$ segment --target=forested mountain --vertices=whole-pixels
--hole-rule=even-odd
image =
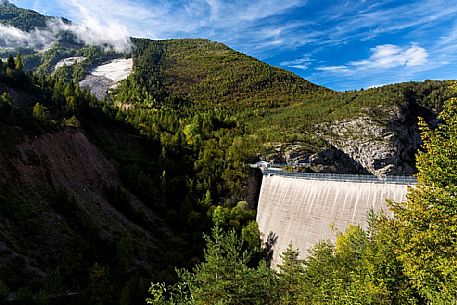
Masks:
[[[277,107],[286,105],[304,98],[308,94],[315,92],[325,92],[330,90],[315,85],[287,71],[272,67],[255,59],[235,51],[220,43],[204,40],[192,39],[157,41],[134,39],[133,42],[135,46],[133,53],[136,85],[145,86],[149,89],[155,89],[153,82],[156,81],[160,86],[164,93],[174,97],[179,97],[203,105],[213,106],[222,103],[230,104],[230,106],[243,108],[255,106],[260,107]],[[145,78],[148,82],[142,82]]]
[[[414,172],[414,154],[419,144],[417,125],[417,115],[425,116],[429,120],[435,119],[445,100],[455,94],[448,91],[448,82],[432,81],[404,83],[354,92],[339,93],[313,84],[281,69],[275,68],[232,50],[221,44],[205,40],[177,40],[155,41],[134,39],[134,73],[113,93],[113,99],[133,124],[141,124],[137,121],[152,109],[170,108],[184,110],[185,116],[197,110],[218,109],[243,126],[244,134],[258,156],[280,163],[293,163],[302,160],[317,160],[311,165],[314,171],[357,173],[368,172],[375,174],[410,174]],[[338,134],[340,124],[362,126],[370,132],[368,136],[358,135],[356,129],[344,134]],[[353,146],[354,141],[368,143],[357,156],[346,147]],[[142,122],[141,128],[148,134],[150,127],[150,122]],[[381,152],[372,158],[374,148]],[[330,157],[328,161],[322,162],[322,155]]]
[[[296,304],[286,297],[299,287],[332,294],[330,287],[346,275],[352,291],[357,293],[370,276],[389,273],[385,280],[400,279],[404,295],[394,297],[395,290],[389,281],[381,292],[373,288],[373,299],[424,301],[418,295],[423,287],[410,288],[399,261],[395,260],[386,272],[370,273],[391,258],[392,245],[381,247],[390,231],[378,231],[374,236],[353,229],[341,237],[343,250],[324,243],[316,248],[313,262],[308,262],[306,271],[294,252],[287,253],[286,272],[298,272],[301,278],[279,279],[267,266],[268,251],[261,248],[258,228],[254,221],[259,177],[248,165],[261,159],[293,165],[301,160],[310,164],[309,172],[404,174],[416,173],[415,154],[420,142],[417,116],[422,116],[434,128],[441,122],[437,117],[448,100],[457,95],[450,81],[411,82],[352,92],[336,92],[309,82],[287,71],[273,67],[231,49],[223,44],[202,39],[164,40],[131,39],[131,49],[120,54],[107,44],[89,45],[77,40],[71,32],[59,32],[52,43],[40,52],[31,45],[14,47],[2,45],[0,68],[0,253],[0,300],[9,299],[7,303],[72,304],[144,304],[150,282],[182,283],[165,293],[162,284],[156,284],[151,302],[173,304],[174,293],[181,294],[180,304],[213,304],[218,297],[230,304],[233,295],[246,297],[245,304]],[[29,32],[47,28],[54,17],[46,17],[3,1],[0,5],[0,23]],[[220,262],[229,274],[236,273],[238,294],[232,294],[216,285],[206,299],[204,293],[213,279],[208,276]],[[133,62],[132,72],[119,80],[108,80],[96,70],[118,59],[128,64],[131,57]],[[96,99],[83,84],[100,81],[106,85],[104,99]],[[325,304],[332,299],[316,299],[309,293],[296,296],[312,304]],[[175,267],[191,268],[207,259],[192,272],[176,273]],[[327,280],[318,270],[336,270]],[[370,259],[373,253],[378,259],[366,265],[356,264]],[[352,250],[361,254],[353,261],[347,257]],[[202,237],[215,226],[213,239]],[[414,264],[409,264],[407,273],[414,277]],[[189,290],[194,294],[196,303],[187,300]],[[349,286],[340,285],[337,292],[343,294]],[[405,239],[413,232],[401,227]],[[230,277],[222,286],[233,284]],[[408,253],[401,258],[410,263]],[[234,230],[229,235],[220,230]],[[366,277],[352,276],[357,272]],[[208,248],[204,257],[205,242]]]
[[[25,9],[19,8],[14,5],[7,0],[2,0],[0,3],[0,24],[6,25],[13,26],[24,31],[29,31],[33,30],[37,28],[45,28],[48,22],[57,18],[53,17],[44,16],[34,11]]]

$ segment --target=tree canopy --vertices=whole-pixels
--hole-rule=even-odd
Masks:
[[[449,304],[457,302],[457,158],[457,98],[452,98],[446,102],[444,110],[439,117],[440,123],[435,129],[430,128],[421,120],[422,137],[424,150],[417,155],[418,179],[418,185],[409,191],[407,204],[396,204],[394,209],[398,227],[401,246],[397,250],[400,259],[404,265],[406,273],[411,279],[414,286],[433,304]],[[457,90],[455,83],[452,90]]]

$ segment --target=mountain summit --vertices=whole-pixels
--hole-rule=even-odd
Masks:
[[[0,6],[16,6],[7,0],[0,0]]]

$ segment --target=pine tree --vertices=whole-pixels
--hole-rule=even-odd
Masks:
[[[201,201],[201,204],[205,207],[207,208],[211,206],[213,202],[211,194],[212,193],[208,190],[207,190],[204,197]]]
[[[36,103],[34,107],[33,108],[32,116],[39,121],[47,123],[50,119],[50,114],[47,108],[39,103]]]
[[[4,78],[3,77],[5,73],[5,69],[4,64],[2,59],[0,57],[0,80]]]
[[[280,300],[281,298],[280,304],[288,304],[286,305],[298,304],[300,293],[303,288],[302,285],[302,279],[304,271],[304,266],[302,261],[298,259],[299,254],[298,250],[293,249],[291,243],[286,250],[281,254],[282,262],[279,266],[279,280]]]
[[[6,92],[1,95],[0,96],[0,114],[7,118],[11,118],[11,117],[13,113],[13,101],[10,95]]]
[[[179,273],[180,281],[175,287],[167,287],[162,284],[153,284],[150,290],[152,298],[148,299],[148,304],[192,304],[196,305],[217,304],[231,305],[268,304],[278,304],[277,281],[273,273],[263,261],[256,267],[247,267],[250,257],[250,252],[243,250],[243,243],[233,230],[227,233],[216,227],[213,231],[212,237],[206,237],[207,245],[205,252],[205,262],[198,265],[191,271],[184,271]],[[171,298],[164,298],[167,293]]]

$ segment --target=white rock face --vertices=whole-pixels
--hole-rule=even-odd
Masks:
[[[116,88],[121,81],[126,79],[132,72],[133,68],[133,59],[132,58],[128,59],[117,59],[97,67],[88,75],[80,82],[80,88],[88,88],[91,93],[95,95],[99,99],[103,99],[108,96],[109,90]]]
[[[94,69],[91,73],[91,75],[98,76],[102,76],[107,78],[117,83],[127,78],[131,74],[133,67],[133,59],[132,58],[128,59],[117,59],[110,62],[104,65],[102,65]]]
[[[65,66],[71,66],[84,61],[88,58],[82,57],[69,57],[71,58],[66,58],[58,62],[54,67],[54,71],[55,71],[59,68]]]
[[[387,119],[379,120],[364,116],[351,120],[335,122],[319,126],[321,136],[327,140],[330,144],[339,149],[355,161],[361,165],[369,172],[375,175],[381,176],[388,175],[410,175],[415,171],[412,167],[414,162],[411,158],[411,152],[414,153],[420,144],[420,137],[416,125],[408,123],[407,114],[396,108],[392,107]]]

